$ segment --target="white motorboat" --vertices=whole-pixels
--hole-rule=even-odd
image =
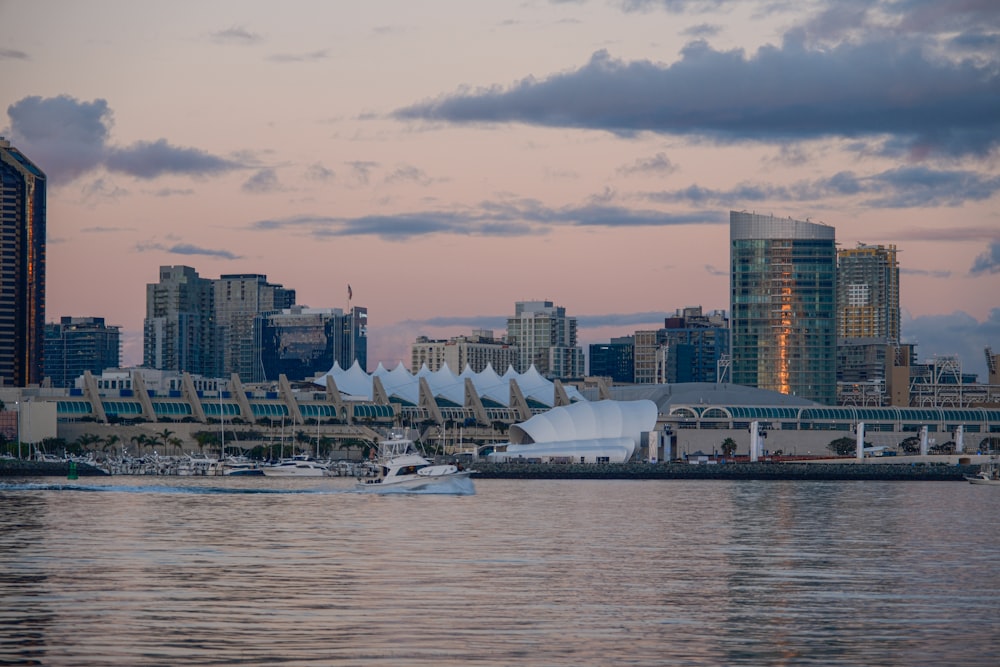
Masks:
[[[209,468],[209,474],[215,475],[238,476],[262,476],[263,472],[258,463],[244,456],[229,456],[224,459],[215,462],[213,466]]]
[[[358,489],[369,491],[395,489],[403,491],[420,491],[450,483],[459,480],[467,480],[477,471],[465,469],[459,464],[434,464],[419,453],[414,442],[406,438],[394,436],[379,443],[377,463],[377,475],[373,478],[358,478]]]
[[[972,484],[983,485],[1000,485],[1000,460],[994,459],[982,464],[978,473],[973,476],[966,475],[964,478]]]
[[[332,476],[328,465],[317,460],[307,455],[297,455],[290,458],[284,458],[273,464],[262,468],[265,476],[284,477],[309,477]]]

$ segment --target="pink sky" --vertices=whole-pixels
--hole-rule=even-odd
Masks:
[[[163,264],[187,264],[209,278],[226,273],[260,273],[297,291],[299,302],[314,307],[345,307],[347,283],[370,316],[369,365],[408,363],[409,345],[417,335],[444,337],[491,325],[500,333],[517,300],[550,299],[581,320],[581,345],[659,325],[663,314],[688,305],[728,310],[728,210],[752,210],[831,224],[841,245],[894,242],[900,250],[904,339],[918,342],[920,357],[960,353],[969,371],[984,373],[982,346],[1000,347],[1000,77],[1000,11],[993,2],[946,3],[901,3],[733,2],[718,0],[332,2],[0,2],[0,130],[49,174],[48,316],[102,316],[126,332],[125,364],[140,363],[145,290]]]

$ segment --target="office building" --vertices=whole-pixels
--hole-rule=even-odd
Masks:
[[[99,376],[105,369],[116,368],[120,365],[120,327],[106,325],[103,317],[62,317],[59,323],[46,323],[45,334],[45,375],[52,386],[62,388],[74,388],[76,379],[88,371]]]
[[[591,344],[589,348],[589,375],[594,376],[611,378],[613,383],[635,383],[634,352],[634,336],[612,337],[609,343]]]
[[[317,309],[296,305],[287,309],[258,315],[253,326],[255,354],[260,372],[252,375],[254,382],[275,381],[282,373],[290,380],[307,380],[332,368],[335,362],[347,370],[357,361],[361,369],[365,371],[367,363],[366,308],[354,307],[347,316],[341,308]]]
[[[634,335],[634,383],[639,384],[656,384],[690,382],[716,382],[719,362],[729,351],[729,322],[724,311],[714,311],[705,315],[700,305],[676,310],[674,315],[664,319],[664,327],[656,330],[636,331]]]
[[[733,383],[776,391],[830,405],[836,404],[836,249],[834,228],[828,225],[752,213],[730,211],[731,262],[731,371]]]
[[[533,365],[540,374],[549,379],[583,378],[585,367],[585,357],[582,348],[577,346],[577,319],[566,316],[565,308],[556,306],[550,301],[522,301],[515,303],[515,315],[507,320],[507,340],[509,344],[518,346],[520,353],[518,372],[525,372]]]
[[[497,373],[502,374],[510,367],[518,368],[519,352],[517,347],[509,344],[504,340],[495,338],[493,330],[472,330],[471,335],[454,337],[446,340],[432,340],[425,336],[419,336],[411,346],[411,372],[418,372],[425,364],[430,371],[438,371],[446,364],[453,372],[460,373],[468,366],[473,372],[481,373],[489,364]]]
[[[0,136],[0,385],[23,387],[42,382],[44,371],[44,352],[46,249],[46,175],[7,140]]]

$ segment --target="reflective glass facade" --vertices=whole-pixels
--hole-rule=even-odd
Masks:
[[[42,382],[44,369],[46,187],[46,175],[7,141],[0,136],[0,384],[21,387]]]
[[[836,253],[834,228],[810,222],[744,212],[730,212],[731,252],[731,347],[733,383],[777,391],[830,405],[836,402]]]

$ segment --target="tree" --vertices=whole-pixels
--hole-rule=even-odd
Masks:
[[[733,456],[737,448],[737,444],[735,440],[731,437],[727,437],[722,441],[721,445],[721,449],[724,457],[729,458]]]
[[[847,456],[855,453],[856,451],[857,443],[855,439],[845,436],[831,441],[827,446],[828,449],[840,456]]]
[[[155,445],[158,441],[162,443],[164,453],[166,453],[168,444],[170,444],[170,439],[174,432],[165,428],[161,432],[157,433],[151,440],[151,444]]]
[[[106,453],[109,448],[113,454],[115,451],[115,447],[121,440],[120,436],[113,434],[106,437],[102,446],[102,452]]]

